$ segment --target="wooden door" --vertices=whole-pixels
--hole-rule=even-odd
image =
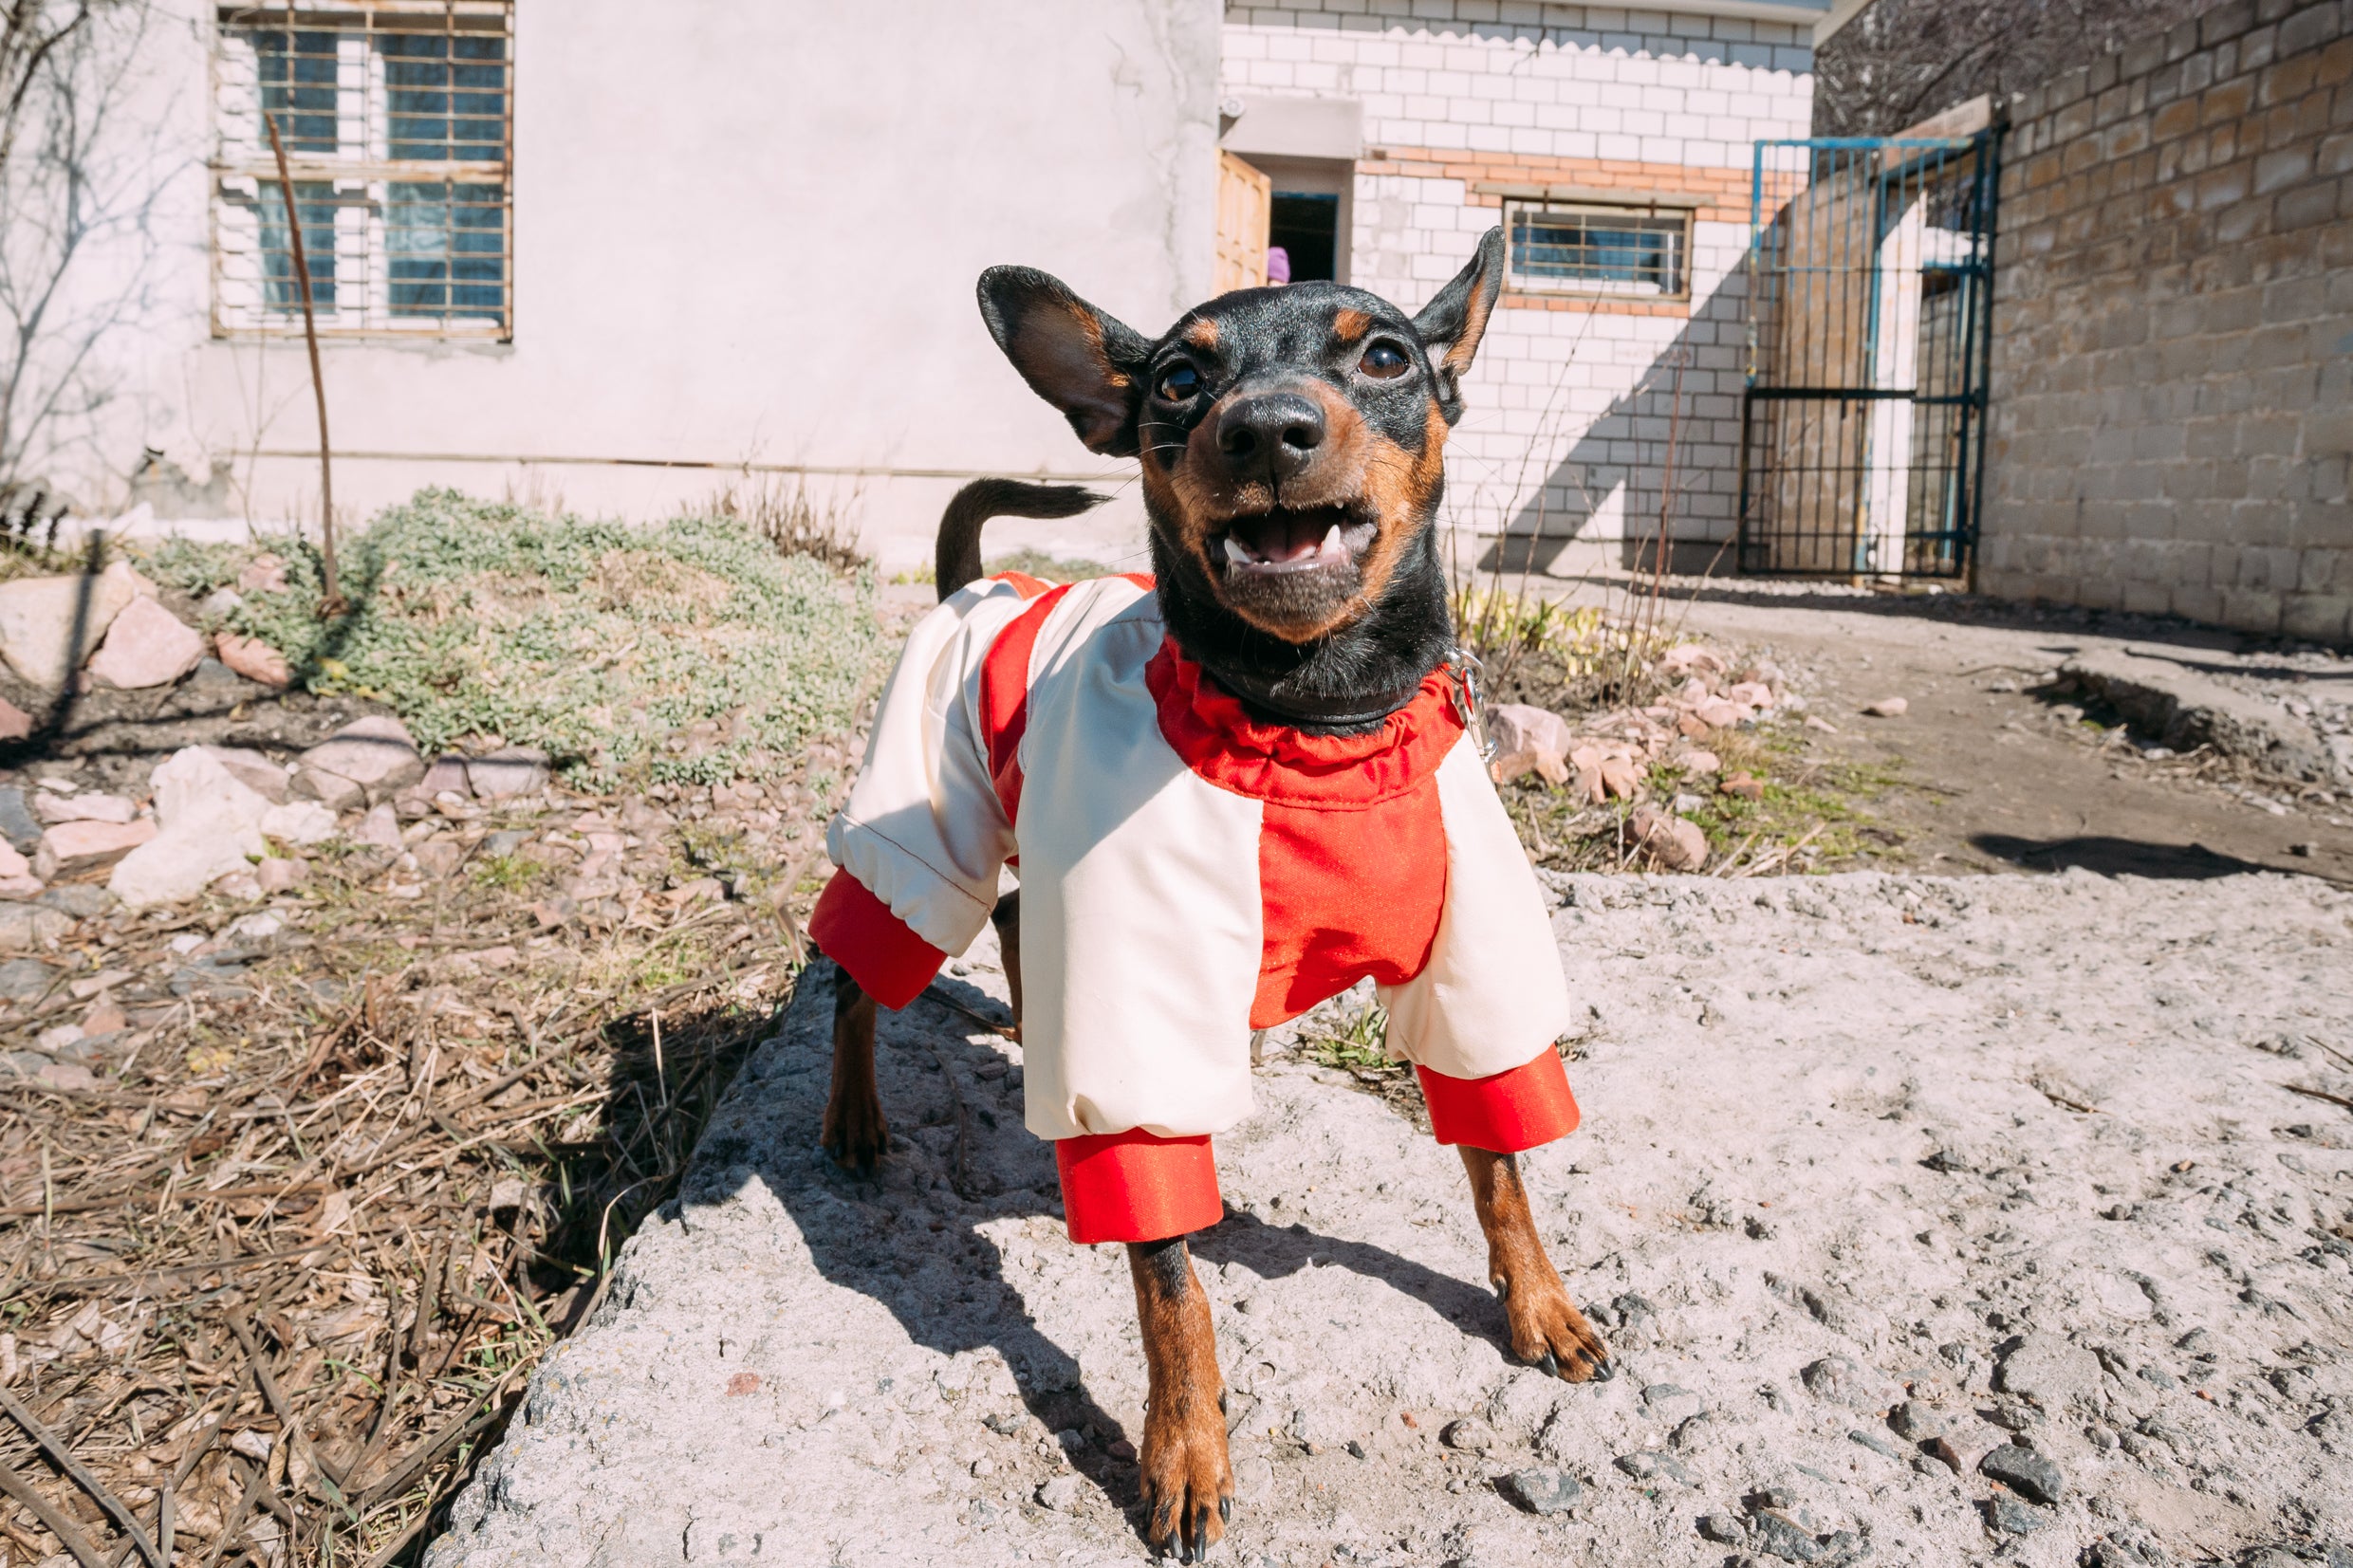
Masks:
[[[1215,293],[1266,286],[1271,195],[1271,177],[1243,159],[1221,149],[1219,158],[1214,289]]]

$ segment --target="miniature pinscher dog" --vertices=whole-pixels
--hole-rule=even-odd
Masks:
[[[1157,341],[1141,336],[1035,269],[995,267],[979,280],[980,312],[1015,369],[1096,454],[1139,457],[1157,588],[1169,635],[1257,718],[1321,734],[1362,733],[1403,705],[1456,648],[1434,520],[1443,491],[1443,444],[1465,409],[1461,387],[1497,299],[1505,260],[1501,230],[1486,234],[1473,259],[1415,317],[1362,290],[1323,281],[1228,292],[1190,311]],[[1156,1549],[1198,1561],[1224,1533],[1233,1502],[1222,1385],[1210,1312],[1182,1237],[1127,1245],[1148,1369],[1149,1397],[1139,1457],[1144,1539]],[[1610,1375],[1607,1350],[1572,1301],[1540,1240],[1515,1157],[1460,1146],[1514,1355],[1573,1382]],[[877,1003],[837,968],[831,1095],[823,1121],[823,1147],[844,1167],[871,1167],[888,1142],[873,1068]],[[1099,499],[1083,491],[991,479],[968,488],[947,510],[936,545],[940,598],[980,577],[979,528],[990,515],[1070,516]],[[1018,1019],[1021,1000],[1017,893],[994,912]]]

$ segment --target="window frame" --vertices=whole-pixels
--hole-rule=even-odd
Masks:
[[[1510,293],[1615,304],[1686,304],[1692,299],[1693,274],[1692,248],[1695,208],[1686,200],[1593,198],[1580,195],[1509,195],[1502,200],[1506,260],[1505,289]],[[1516,259],[1516,238],[1522,217],[1531,214],[1632,219],[1656,231],[1672,233],[1675,273],[1673,289],[1656,289],[1631,284],[1615,286],[1609,280],[1594,277],[1566,278],[1522,271]]]
[[[261,4],[216,4],[209,8],[208,66],[212,152],[207,168],[211,331],[215,339],[269,341],[304,335],[300,303],[281,303],[283,254],[267,249],[264,236],[287,228],[275,158],[258,117],[267,81],[250,42],[255,28],[337,35],[337,147],[331,152],[299,146],[287,136],[287,158],[317,292],[322,236],[337,265],[326,286],[359,296],[316,311],[318,336],[329,341],[510,343],[515,330],[514,118],[516,86],[515,0],[269,0]],[[456,80],[460,36],[496,38],[502,73],[495,157],[393,158],[395,120],[408,117],[451,123],[466,117],[454,96],[469,90]],[[371,41],[384,34],[449,37],[440,112],[397,117],[383,52]],[[440,276],[402,279],[397,238],[402,201],[417,202],[418,188],[435,190],[443,212]],[[496,309],[469,309],[459,291],[491,286],[486,279],[460,277],[458,264],[469,255],[451,241],[461,232],[497,235]],[[418,314],[394,302],[402,287],[442,289],[439,311]],[[279,113],[281,133],[320,110],[298,107]],[[443,135],[445,153],[473,152],[467,138]],[[484,213],[495,207],[493,221],[458,224],[457,211]],[[363,75],[347,80],[356,62]]]

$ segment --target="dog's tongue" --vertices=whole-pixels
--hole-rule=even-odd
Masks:
[[[1283,564],[1304,560],[1315,554],[1333,519],[1320,512],[1278,512],[1236,524],[1232,531],[1252,553],[1271,563]]]

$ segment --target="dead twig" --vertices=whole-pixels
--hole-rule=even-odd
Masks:
[[[275,115],[265,110],[263,117],[280,176],[282,199],[287,215],[292,262],[298,282],[319,430],[322,488],[322,523],[324,598],[317,610],[321,619],[330,619],[344,614],[348,607],[340,592],[337,565],[327,411],[316,330],[311,278],[307,266],[301,215]]]
[[[4,1461],[0,1461],[0,1490],[30,1511],[84,1568],[107,1568],[104,1558],[21,1473]]]
[[[2327,1102],[2348,1110],[2353,1110],[2353,1098],[2297,1084],[2281,1084],[2288,1092]]]
[[[98,1480],[49,1430],[4,1386],[0,1384],[0,1408],[12,1417],[48,1456],[120,1526],[155,1568],[166,1568],[154,1542],[148,1538],[130,1508]]]

